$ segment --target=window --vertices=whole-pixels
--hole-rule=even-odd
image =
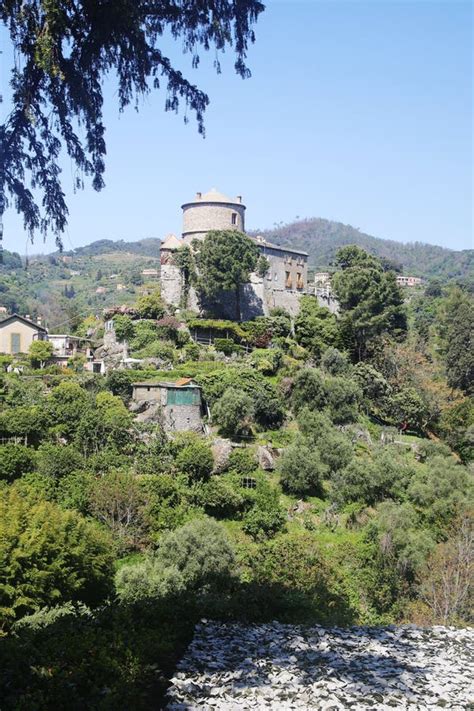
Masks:
[[[18,333],[12,333],[11,336],[11,354],[21,353],[21,335]]]
[[[301,273],[297,273],[297,289],[303,289],[304,287],[304,282]]]
[[[256,479],[249,477],[243,477],[241,480],[241,486],[244,488],[251,489],[255,489],[257,484]]]
[[[285,287],[291,290],[292,286],[291,272],[287,271],[285,273]]]
[[[231,221],[232,225],[236,225],[237,223],[237,213],[233,212],[231,216]]]

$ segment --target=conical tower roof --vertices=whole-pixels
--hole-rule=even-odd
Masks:
[[[170,250],[175,250],[181,247],[183,241],[179,239],[173,234],[169,234],[161,244],[161,250],[167,249]]]

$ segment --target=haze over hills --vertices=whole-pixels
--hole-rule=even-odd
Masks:
[[[309,263],[313,268],[324,269],[331,265],[339,248],[349,244],[355,244],[365,249],[376,256],[390,260],[401,267],[404,272],[423,277],[460,278],[468,276],[474,270],[474,250],[456,251],[422,242],[404,243],[380,238],[364,233],[349,225],[321,218],[309,218],[259,232],[269,241],[282,246],[290,246],[307,251],[309,255]],[[161,240],[154,238],[147,238],[136,241],[114,240],[105,239],[97,241],[68,253],[79,256],[94,256],[114,252],[121,252],[148,257],[157,257]]]

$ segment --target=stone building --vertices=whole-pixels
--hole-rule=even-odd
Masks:
[[[202,417],[203,406],[200,387],[191,378],[183,378],[174,382],[138,382],[133,384],[132,404],[131,409],[137,413],[137,419],[142,421],[161,420],[166,431],[191,431],[202,432],[204,428]]]
[[[161,290],[164,300],[175,306],[188,307],[202,313],[207,307],[217,316],[233,319],[235,312],[234,296],[230,294],[223,294],[211,304],[204,304],[199,301],[198,296],[193,288],[184,290],[183,276],[174,259],[176,252],[184,245],[191,245],[194,239],[203,240],[210,230],[234,230],[245,231],[245,207],[240,196],[234,199],[229,198],[213,189],[206,194],[198,193],[193,201],[183,204],[183,228],[182,239],[178,239],[175,235],[169,235],[161,245]],[[263,278],[255,273],[251,275],[250,282],[242,286],[241,301],[241,309],[243,321],[259,315],[267,315],[272,308],[282,307],[294,315],[299,312],[299,298],[307,289],[307,266],[308,256],[306,252],[272,244],[259,237],[251,237],[256,243],[261,253],[269,262],[269,269]]]

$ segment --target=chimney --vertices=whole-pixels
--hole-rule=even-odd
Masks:
[[[31,316],[28,314],[26,314],[25,317],[26,319],[31,320]]]
[[[242,196],[238,195],[240,196],[237,196],[237,202],[240,203],[242,202]]]
[[[42,326],[42,321],[41,317],[38,316],[37,319],[37,324],[38,326]]]
[[[202,195],[202,193],[201,192],[197,192],[196,195],[196,199],[199,200],[201,199]]]

